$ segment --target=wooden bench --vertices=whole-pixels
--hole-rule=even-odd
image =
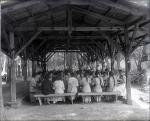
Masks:
[[[104,92],[96,93],[90,92],[92,93],[78,93],[78,96],[81,96],[83,98],[83,102],[84,104],[85,97],[90,96],[109,96],[114,95],[115,97],[116,102],[118,98],[119,95],[120,97],[121,93],[118,91],[114,91],[116,92]]]
[[[48,94],[50,95],[37,94],[33,95],[34,97],[38,99],[40,106],[42,105],[42,102],[41,98],[50,98],[63,97],[69,97],[76,96],[76,94],[74,93],[64,93],[62,94]],[[73,99],[71,97],[71,101],[73,105]]]

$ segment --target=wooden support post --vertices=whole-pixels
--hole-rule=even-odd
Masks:
[[[114,57],[111,57],[111,70],[113,73],[114,69]]]
[[[146,1],[148,2],[148,9],[149,7],[148,12],[149,17],[148,15],[149,20],[150,18],[150,10],[149,12],[150,6],[150,0]],[[150,32],[150,26],[149,28],[149,34]]]
[[[64,75],[62,70],[61,73],[61,80],[64,80]]]
[[[2,60],[1,56],[2,58],[1,53],[1,4],[0,7],[0,121],[3,120],[4,120],[3,117],[3,101],[2,88],[2,79],[1,75],[2,69]]]
[[[64,71],[66,67],[66,52],[64,52]]]
[[[27,55],[26,51],[26,47],[24,50],[24,54],[23,67],[23,73],[24,81],[27,82],[27,57],[26,53]]]
[[[3,94],[2,94],[2,76],[1,76],[1,72],[2,72],[2,64],[1,63],[2,62],[2,58],[1,58],[1,42],[0,42],[0,121],[3,120],[3,107],[5,107],[3,106]],[[1,41],[1,40],[0,40]]]
[[[27,60],[23,60],[23,73],[24,81],[27,82]]]
[[[132,104],[131,95],[131,83],[129,79],[129,63],[130,65],[129,57],[130,53],[129,55],[129,46],[128,48],[130,41],[128,35],[128,28],[125,27],[125,34],[124,38],[126,46],[125,47],[125,67],[126,81],[126,92],[127,104],[131,105]]]
[[[126,94],[127,100],[127,104],[131,105],[132,104],[131,95],[131,83],[129,79],[129,56],[127,55],[125,55],[125,63],[126,69],[125,74],[126,72]]]
[[[7,60],[8,59],[7,72],[7,79],[10,86],[11,76],[11,60],[8,56]]]
[[[14,58],[15,54],[14,47],[14,32],[10,32],[10,36],[8,37],[10,37],[10,41],[11,55],[11,102],[12,106],[11,104],[12,107],[17,106],[15,105],[16,103],[16,87],[15,72],[15,62]]]
[[[44,72],[46,72],[46,67],[47,63],[46,65],[46,59],[44,57],[43,68]]]
[[[33,61],[32,62],[32,77],[36,72],[36,67],[35,63],[37,62]]]

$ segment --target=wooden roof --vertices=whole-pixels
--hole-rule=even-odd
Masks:
[[[9,31],[14,31],[15,35],[15,48],[16,55],[24,56],[24,49],[26,48],[28,58],[35,58],[41,56],[45,56],[48,52],[52,51],[67,50],[77,50],[89,52],[96,51],[97,48],[103,51],[108,39],[117,39],[117,34],[123,39],[124,32],[124,28],[128,27],[129,32],[129,37],[133,42],[133,47],[138,44],[138,43],[141,38],[143,42],[138,45],[140,45],[143,43],[150,43],[150,39],[148,31],[148,27],[150,22],[150,19],[148,19],[148,8],[136,5],[132,3],[127,0],[32,0],[24,1],[14,0],[10,0],[2,5],[2,49],[5,53],[9,55],[10,50],[9,43]],[[107,45],[106,50],[109,49]],[[132,37],[135,32],[134,38]]]

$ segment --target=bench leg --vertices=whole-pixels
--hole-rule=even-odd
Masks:
[[[73,104],[73,99],[75,98],[71,96],[70,99],[71,97],[71,104]]]
[[[83,103],[84,105],[85,102],[85,97],[84,96],[82,97]]]
[[[118,99],[118,95],[116,95],[116,102]]]
[[[98,96],[98,102],[101,102],[101,96]]]
[[[38,100],[41,107],[42,103],[42,102],[40,97],[38,97]]]
[[[118,99],[118,95],[115,96],[115,101],[119,100]]]

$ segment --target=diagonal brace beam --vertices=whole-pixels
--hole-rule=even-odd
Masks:
[[[24,52],[24,48],[25,50],[36,38],[41,32],[42,31],[39,31],[37,32],[30,38],[28,42],[24,45],[23,46],[16,54],[15,57],[17,57],[23,50]]]

